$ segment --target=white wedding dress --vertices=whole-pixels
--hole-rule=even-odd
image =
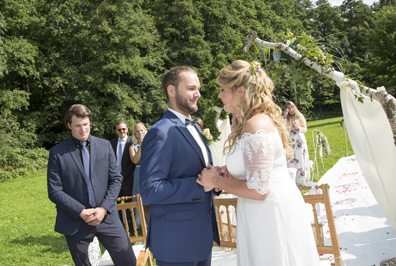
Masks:
[[[306,206],[299,190],[290,177],[287,169],[286,158],[281,139],[277,131],[267,132],[261,130],[254,134],[245,133],[241,139],[237,140],[234,152],[227,156],[226,165],[231,175],[238,179],[245,180],[249,189],[254,189],[262,195],[269,191],[267,198],[263,201],[252,200],[239,197],[237,205],[237,257],[239,266],[310,266],[319,265],[318,254],[308,215],[309,210]]]

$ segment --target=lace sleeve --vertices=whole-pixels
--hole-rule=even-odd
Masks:
[[[274,139],[271,133],[260,131],[254,134],[246,133],[242,136],[242,146],[241,144],[244,159],[245,169],[245,175],[247,182],[247,187],[250,189],[255,189],[259,193],[263,195],[267,193],[270,189],[269,184],[269,178],[270,178],[274,160]]]

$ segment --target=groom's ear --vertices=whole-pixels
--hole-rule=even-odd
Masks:
[[[169,85],[167,88],[168,96],[171,98],[175,98],[176,90],[176,89],[173,85]]]

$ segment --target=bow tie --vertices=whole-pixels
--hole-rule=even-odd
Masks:
[[[193,120],[186,118],[185,121],[185,125],[188,126],[190,124],[195,125],[196,121],[196,118],[192,119]]]

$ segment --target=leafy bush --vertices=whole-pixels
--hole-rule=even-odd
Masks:
[[[43,148],[36,148],[28,149],[16,148],[14,149],[10,149],[4,154],[0,155],[0,182],[18,177],[22,177],[28,175],[41,171],[46,169],[47,164],[49,152]]]

